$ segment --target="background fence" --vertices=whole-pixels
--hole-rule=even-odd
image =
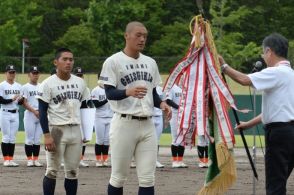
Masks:
[[[237,107],[240,109],[248,108],[248,109],[252,110],[252,107],[251,96],[247,95],[235,95],[235,99],[237,103]],[[252,118],[253,118],[253,111],[252,111],[247,114],[239,113],[238,114],[240,121],[246,121]],[[20,106],[20,123],[19,130],[22,131],[24,130],[23,121],[24,108]],[[257,109],[256,110],[257,115],[261,113],[261,95],[257,95],[256,98]],[[229,112],[233,127],[234,127],[236,123],[232,111],[230,110]],[[252,135],[254,131],[253,132],[254,128],[253,128],[243,132],[247,135]],[[262,125],[258,125],[258,128],[260,132],[260,134],[264,135],[264,129],[263,131]],[[170,127],[167,128],[163,130],[164,133],[170,133]],[[236,130],[235,129],[235,134],[239,134],[240,133]]]

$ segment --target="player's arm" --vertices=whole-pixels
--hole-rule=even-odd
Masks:
[[[96,108],[98,108],[106,104],[108,101],[106,98],[105,100],[101,101],[96,100],[92,100],[93,103]]]
[[[16,100],[19,96],[20,95],[17,95],[15,96],[11,99],[4,99],[1,95],[0,98],[0,104],[7,104],[11,103]]]
[[[43,135],[44,134],[50,133],[49,132],[48,118],[47,113],[49,105],[48,103],[40,99],[38,99],[39,104],[39,108],[40,124],[41,126],[43,131]]]
[[[152,94],[153,94],[154,107],[160,108],[160,105],[162,101],[159,96],[156,90],[156,88],[153,88]]]
[[[49,105],[48,103],[40,99],[38,99],[39,105],[39,114],[40,124],[42,128],[44,136],[44,141],[45,149],[49,151],[49,152],[54,151],[55,151],[55,146],[54,141],[49,131],[48,118],[47,113]]]
[[[38,110],[35,110],[28,102],[26,98],[25,99],[24,97],[22,106],[26,109],[31,112],[38,118],[39,118],[39,114]]]
[[[161,109],[164,113],[167,120],[170,120],[172,115],[172,114],[171,110],[169,106],[166,102],[161,100],[156,90],[156,88],[153,88],[153,93],[152,91],[153,96],[154,106]]]
[[[169,99],[167,99],[166,102],[167,104],[175,109],[178,109],[179,107],[180,106],[173,101]]]
[[[104,85],[104,87],[107,99],[110,100],[120,100],[124,99],[128,97],[126,94],[126,89],[122,90],[117,89],[113,86],[109,85]]]

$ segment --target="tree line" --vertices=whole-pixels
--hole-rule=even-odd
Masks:
[[[87,72],[95,72],[99,71],[105,58],[113,53],[122,49],[124,45],[124,28],[127,23],[134,20],[144,22],[149,32],[145,53],[153,57],[157,60],[161,72],[166,73],[182,58],[188,49],[191,38],[189,27],[190,20],[199,13],[195,0],[180,1],[176,0],[46,0],[1,0],[0,5],[0,59],[1,67],[5,67],[6,64],[13,63],[20,67],[22,52],[22,38],[28,39],[28,46],[25,50],[26,54],[26,65],[39,65],[43,71],[49,71],[53,67],[52,60],[55,49],[59,47],[68,47],[74,52],[77,64],[85,68]],[[294,5],[293,0],[241,0],[237,1],[229,0],[204,0],[204,16],[211,22],[212,30],[218,51],[232,66],[244,71],[251,71],[253,62],[260,58],[262,38],[274,31],[282,34],[289,39],[291,47],[289,57],[293,62],[294,56],[294,33],[292,33],[294,24]]]

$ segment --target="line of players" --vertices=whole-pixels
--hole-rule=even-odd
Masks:
[[[29,82],[22,86],[15,81],[16,73],[15,65],[8,65],[5,70],[6,80],[0,83],[0,102],[1,106],[0,117],[0,126],[2,130],[2,139],[1,148],[4,160],[3,166],[12,167],[20,166],[13,160],[15,145],[15,140],[19,125],[19,105],[21,105],[27,110],[24,112],[25,146],[24,146],[27,159],[27,167],[39,167],[43,166],[38,159],[40,151],[40,142],[42,135],[42,131],[39,120],[38,103],[36,99],[38,83],[40,72],[37,66],[31,66],[28,74]],[[104,89],[98,85],[91,91],[92,101],[96,108],[94,127],[96,135],[95,149],[96,163],[96,167],[109,167],[109,131],[110,123],[113,113],[107,101]],[[168,103],[172,108],[173,114],[170,123],[172,139],[171,149],[172,159],[172,168],[186,168],[187,166],[183,161],[185,146],[176,143],[178,126],[177,119],[178,109],[182,91],[178,85],[174,85],[170,92],[164,97],[160,86],[157,87],[157,92],[161,98],[166,98]],[[199,167],[205,168],[208,167],[208,141],[206,138],[199,136],[197,146],[199,161]],[[158,140],[158,145],[164,126],[163,115],[160,109],[154,107],[153,119],[156,129],[156,133]],[[84,160],[84,156],[86,148],[86,143],[83,147],[80,165],[84,167],[90,166]],[[84,73],[81,67],[77,67],[74,71],[75,75],[83,78]],[[156,161],[156,168],[162,168],[165,166],[158,161]],[[55,74],[54,70],[51,74]]]

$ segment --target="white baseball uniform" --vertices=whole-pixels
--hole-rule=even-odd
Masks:
[[[80,116],[80,112],[81,102],[90,98],[85,81],[83,79],[73,75],[67,80],[62,80],[55,74],[44,80],[38,88],[38,93],[37,98],[47,103],[48,103],[48,116],[50,133],[55,142],[56,148],[56,152],[50,152],[46,151],[47,163],[46,177],[53,179],[55,179],[61,162],[62,156],[64,160],[65,178],[72,179],[77,179],[79,165],[82,149],[82,138],[80,126],[81,121]]]
[[[15,140],[16,136],[19,126],[19,109],[18,100],[16,100],[8,104],[1,104],[1,116],[0,121],[2,129],[2,142],[5,143],[15,143]],[[11,99],[15,96],[18,95],[22,95],[22,87],[19,83],[15,82],[12,84],[10,84],[6,81],[4,81],[0,83],[0,96],[1,96],[5,99]]]
[[[25,144],[30,145],[40,145],[40,141],[42,134],[42,130],[41,128],[39,119],[31,112],[27,110],[24,113],[24,120],[23,118],[24,124],[25,133],[26,135]],[[30,106],[36,110],[38,110],[38,101],[36,98],[37,92],[37,88],[40,84],[34,85],[30,83],[28,83],[23,86],[23,96],[27,101]]]
[[[170,121],[171,132],[172,138],[172,144],[176,146],[179,145],[176,142],[178,127],[179,127],[178,120],[178,109],[172,108],[172,117]],[[167,99],[169,99],[171,100],[178,105],[179,105],[181,97],[182,91],[182,89],[178,86],[175,84],[171,89],[167,95]]]
[[[154,104],[152,90],[161,83],[161,79],[156,62],[151,58],[140,53],[137,59],[128,56],[122,52],[118,52],[110,57],[104,62],[100,77],[100,83],[113,86],[117,89],[122,90],[132,87],[139,86],[145,86],[147,89],[147,94],[141,99],[130,97],[117,101],[109,100],[110,107],[115,113],[111,122],[110,129],[110,138],[112,166],[112,171],[110,181],[110,185],[119,188],[123,186],[127,178],[129,166],[133,155],[134,155],[137,166],[137,171],[140,187],[149,187],[154,186],[155,171],[155,167],[157,156],[157,143],[154,124],[151,118],[153,111]]]
[[[103,145],[109,145],[109,134],[110,122],[113,116],[113,112],[110,107],[110,105],[111,104],[107,103],[102,106],[98,108],[96,108],[95,119],[95,126],[96,140],[96,144]],[[97,86],[91,91],[92,100],[98,100],[99,102],[103,101],[107,99],[106,97],[105,90],[99,86]]]

